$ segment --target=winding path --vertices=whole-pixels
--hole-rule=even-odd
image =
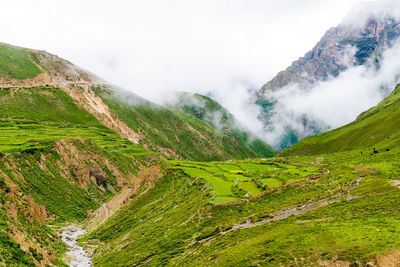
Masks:
[[[239,224],[235,225],[231,228],[225,231],[222,231],[221,234],[225,234],[238,229],[245,229],[254,227],[258,226],[275,221],[286,219],[290,216],[295,215],[301,215],[313,210],[315,210],[333,203],[342,201],[344,199],[348,200],[356,198],[356,197],[350,195],[350,191],[355,188],[359,186],[362,178],[358,178],[353,185],[350,186],[346,192],[340,193],[328,198],[322,199],[318,201],[313,202],[302,205],[302,206],[289,209],[280,210],[272,214],[273,217],[268,219],[256,222],[252,222],[249,220],[244,223]],[[345,196],[344,198],[341,196]]]

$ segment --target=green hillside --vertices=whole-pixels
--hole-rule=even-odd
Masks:
[[[60,88],[49,87],[17,88],[0,88],[0,181],[1,187],[0,194],[2,209],[1,221],[2,229],[0,261],[6,265],[21,263],[34,266],[40,261],[56,263],[43,256],[43,250],[48,250],[53,259],[61,263],[56,256],[61,257],[65,250],[63,244],[46,224],[79,221],[86,219],[89,212],[96,209],[132,180],[141,166],[148,164],[155,153],[149,152],[125,139],[102,125],[89,113],[76,105],[71,97]],[[15,242],[9,239],[16,230],[26,233],[28,253],[23,252]],[[28,211],[25,206],[33,208]]]
[[[311,155],[332,153],[342,151],[360,150],[360,152],[367,154],[374,153],[374,150],[380,152],[397,147],[400,141],[400,126],[399,122],[400,114],[400,86],[397,86],[391,94],[376,106],[363,113],[353,122],[340,128],[321,134],[303,139],[297,144],[281,153],[281,155]]]
[[[152,103],[141,98],[132,93],[125,91],[114,92],[106,87],[95,87],[95,91],[115,114],[132,129],[141,135],[141,145],[153,151],[160,152],[169,152],[170,157],[190,160],[205,161],[232,159],[241,159],[259,157],[270,157],[274,154],[266,144],[259,140],[250,145],[247,144],[247,139],[241,138],[233,134],[224,133],[201,120],[185,113],[177,112]],[[241,132],[242,137],[247,133]]]
[[[51,148],[55,141],[67,137],[81,137],[89,140],[105,150],[119,150],[134,155],[143,153],[148,154],[149,152],[127,140],[122,138],[114,132],[102,125],[89,113],[75,104],[72,98],[59,88],[44,86],[45,87],[23,88],[0,88],[0,153],[8,153],[29,150]]]
[[[7,78],[21,79],[32,78],[41,72],[35,63],[38,63],[37,59],[34,53],[27,49],[8,45],[0,43],[0,76]]]
[[[206,96],[198,94],[184,93],[177,93],[177,101],[169,105],[169,107],[179,113],[182,113],[205,122],[221,133],[237,138],[252,150],[256,152],[259,156],[266,157],[272,157],[275,152],[264,142],[253,134],[236,120],[236,118],[217,102]]]
[[[168,155],[172,158],[179,159],[213,160],[258,157],[266,156],[235,137],[222,133],[200,120],[151,103],[131,94],[124,100],[111,93],[107,86],[98,86],[97,78],[66,61],[43,51],[37,51],[1,44],[0,49],[0,101],[0,202],[1,209],[0,220],[0,265],[11,266],[42,266],[49,265],[64,266],[63,259],[66,248],[56,232],[57,228],[66,223],[85,221],[99,208],[117,194],[135,184],[140,184],[141,171],[152,166],[157,166],[162,155]],[[123,121],[141,136],[140,145],[132,143],[101,123],[102,117],[85,104],[84,99],[90,96],[92,90],[101,96],[112,111],[113,116]],[[76,97],[73,87],[83,94],[83,98]],[[260,143],[263,150],[266,144]],[[56,227],[49,227],[53,223]]]
[[[283,163],[276,159],[208,163],[174,162],[164,165],[164,176],[146,194],[141,194],[128,206],[112,217],[106,223],[90,234],[89,238],[101,239],[94,255],[95,266],[106,266],[114,264],[159,266],[240,266],[244,265],[277,266],[328,266],[342,262],[345,266],[359,262],[364,265],[371,261],[377,263],[376,256],[390,254],[393,248],[400,247],[400,242],[392,236],[400,235],[398,207],[396,203],[400,200],[400,190],[391,184],[398,180],[399,148],[370,158],[354,152],[339,153],[324,159],[322,166],[311,163],[316,157],[296,158],[285,164],[287,169],[273,167]],[[239,176],[246,173],[253,179],[260,177],[257,169],[265,170],[278,180],[288,177],[287,170],[300,170],[298,177],[286,186],[276,187],[263,193],[254,191],[255,197],[237,201],[240,197],[234,195],[232,185],[216,174]],[[248,188],[246,184],[245,175],[238,183],[240,188]],[[236,200],[236,203],[216,203]]]

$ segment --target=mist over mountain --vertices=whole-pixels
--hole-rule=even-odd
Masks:
[[[319,27],[325,28],[325,15],[358,0],[314,0],[246,1],[242,0],[198,1],[107,1],[16,1],[4,0],[5,6],[0,22],[8,22],[13,15],[23,27],[7,27],[8,23],[0,23],[3,33],[9,31],[24,35],[29,39],[40,32],[40,42],[47,44],[49,38],[58,41],[60,52],[71,46],[57,38],[57,33],[80,47],[91,42],[90,34],[96,35],[98,42],[89,46],[95,53],[98,48],[122,76],[97,76],[67,60],[48,52],[0,43],[0,266],[81,267],[108,266],[338,266],[347,267],[400,266],[400,120],[400,5],[395,1],[368,2],[358,6],[336,27],[329,29],[313,49],[262,87],[256,77],[272,77],[267,68],[281,69],[279,62],[264,56],[274,54],[290,59],[306,42],[315,43],[315,29],[301,26],[310,10],[324,10],[313,15]],[[274,26],[280,24],[270,14],[282,19],[291,30]],[[276,44],[276,50],[264,46],[265,39]],[[85,35],[69,35],[77,26]],[[138,86],[149,95],[148,99],[135,90]],[[126,47],[116,52],[104,45],[116,48],[121,44]],[[66,27],[57,27],[64,18],[68,18]],[[50,27],[35,27],[38,20]],[[253,45],[260,32],[262,41]],[[87,21],[96,26],[88,31]],[[208,36],[216,27],[215,38]],[[274,150],[265,140],[281,151]],[[121,57],[125,63],[118,67]],[[42,34],[52,28],[51,34]],[[119,39],[118,45],[109,45]]]
[[[400,35],[399,4],[394,1],[384,1],[382,2],[367,2],[355,7],[353,11],[336,27],[329,29],[313,49],[297,60],[285,70],[280,72],[270,81],[265,84],[257,93],[257,102],[262,109],[260,116],[265,128],[267,141],[278,149],[283,149],[292,145],[302,138],[308,136],[341,126],[354,120],[359,113],[376,104],[391,92],[398,80],[398,71],[400,58],[398,40]]]

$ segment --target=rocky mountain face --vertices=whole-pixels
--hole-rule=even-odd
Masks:
[[[381,17],[372,16],[363,23],[356,25],[353,23],[346,21],[336,27],[329,29],[313,49],[297,60],[292,63],[286,70],[280,72],[271,80],[264,85],[257,93],[257,102],[262,108],[262,113],[259,118],[263,121],[267,131],[271,130],[274,118],[279,112],[285,112],[285,110],[276,109],[275,105],[277,101],[274,97],[275,93],[288,86],[294,85],[300,90],[306,91],[313,87],[317,82],[325,81],[336,78],[344,71],[353,66],[364,65],[370,68],[379,68],[382,52],[387,48],[393,45],[394,41],[400,36],[400,22],[393,17],[387,16]],[[290,114],[291,117],[295,117],[301,127],[295,127],[289,124],[281,125],[285,130],[278,143],[276,148],[283,149],[292,145],[301,138],[318,133],[327,129],[326,125],[313,121],[313,119],[304,117],[304,114]]]

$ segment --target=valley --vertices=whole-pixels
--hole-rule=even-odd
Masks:
[[[289,120],[277,119],[285,133],[273,149],[256,130],[246,125],[211,96],[179,91],[163,104],[156,104],[122,88],[113,85],[66,60],[47,52],[0,43],[0,266],[335,266],[400,266],[400,96],[400,84],[387,90],[388,94],[381,102],[360,114],[353,122],[329,131],[327,126],[300,114],[291,114],[301,122],[301,132]],[[273,130],[269,125],[271,117],[285,114],[286,110],[274,111],[275,103],[270,96],[293,83],[300,83],[306,87],[336,78],[351,67],[371,68],[373,62],[378,70],[383,49],[399,36],[398,24],[392,17],[381,20],[369,19],[362,28],[353,28],[344,24],[330,30],[312,50],[253,94],[251,99],[260,109],[256,116],[265,134]],[[354,64],[350,66],[339,60],[349,45],[354,45]]]
[[[272,266],[301,264],[307,266],[317,263],[323,266],[340,262],[345,266],[349,266],[356,261],[380,263],[371,255],[377,255],[381,258],[390,257],[390,249],[397,246],[396,239],[388,238],[399,233],[396,202],[399,196],[399,189],[391,183],[397,179],[398,149],[367,159],[358,152],[346,152],[333,155],[323,155],[323,161],[319,163],[330,172],[306,181],[265,193],[260,197],[250,198],[245,201],[221,198],[217,192],[224,189],[228,192],[232,185],[224,186],[210,179],[209,173],[197,172],[191,173],[195,168],[186,166],[199,165],[203,168],[222,163],[189,163],[167,169],[167,173],[147,194],[134,199],[130,205],[88,236],[102,240],[94,256],[94,263],[105,267],[112,261],[121,264],[125,263],[129,265],[142,264],[147,261],[151,265],[165,264],[172,265],[239,265],[246,262],[263,265],[267,264]],[[291,157],[290,160],[304,166],[316,161],[317,157]],[[149,237],[145,241],[152,250],[139,246],[144,240],[138,236]],[[216,202],[224,200],[224,204],[213,204],[212,199]],[[129,256],[134,250],[136,256],[133,260]],[[235,164],[224,162],[234,170]],[[272,166],[277,160],[267,160]],[[393,159],[390,164],[385,160],[389,157]],[[279,175],[282,170],[269,173]],[[249,164],[252,168],[247,170],[254,170],[254,164]],[[216,188],[210,192],[211,185]]]

